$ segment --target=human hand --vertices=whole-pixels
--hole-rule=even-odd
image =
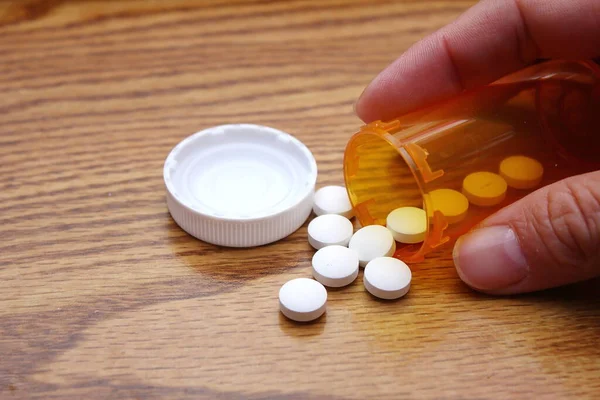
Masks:
[[[362,94],[356,105],[356,112],[364,121],[389,120],[424,105],[450,97],[464,90],[486,84],[528,65],[541,58],[589,59],[600,56],[600,1],[594,0],[484,0],[473,7],[451,24],[417,43],[375,78]],[[475,289],[494,294],[509,294],[539,290],[600,276],[600,171],[567,179],[540,189],[488,218],[475,230],[459,239],[454,248],[454,260],[459,275],[463,281]]]

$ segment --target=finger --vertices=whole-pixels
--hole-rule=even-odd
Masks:
[[[462,280],[475,289],[496,294],[508,294],[534,291],[576,282],[600,275],[600,171],[567,179],[540,189],[485,220],[481,227],[462,237],[455,245],[454,254],[455,265]]]
[[[355,107],[358,116],[366,122],[380,119],[389,120],[421,106],[445,99],[463,90],[491,82],[532,62],[538,58],[574,58],[585,59],[600,56],[600,0],[484,0],[473,7],[454,22],[416,44],[381,73],[364,91]]]

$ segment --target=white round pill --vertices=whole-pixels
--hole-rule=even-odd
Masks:
[[[289,281],[280,288],[279,295],[280,310],[289,319],[300,322],[305,322],[314,320],[320,317],[326,311],[327,292],[324,286],[320,283],[314,280],[306,278],[298,278]]]
[[[322,248],[315,253],[312,259],[312,269],[314,278],[325,286],[332,287],[341,287],[349,285],[355,280],[358,275],[359,269],[359,263],[358,254],[353,250],[346,247],[336,245]]]
[[[326,214],[337,214],[350,219],[353,215],[353,210],[346,188],[339,186],[326,186],[316,191],[314,198],[313,212],[318,216]]]
[[[311,246],[318,250],[326,246],[335,245],[347,246],[353,233],[353,225],[347,218],[334,214],[325,214],[317,217],[310,222],[308,226],[308,239]]]
[[[411,244],[422,242],[425,238],[427,230],[427,219],[426,212],[422,209],[414,207],[401,207],[391,212],[387,218],[387,227],[391,232],[395,240],[402,243]]]
[[[396,249],[396,243],[390,231],[385,227],[378,225],[370,225],[360,229],[351,237],[349,244],[349,248],[354,250],[358,253],[360,267],[364,267],[369,262],[375,258],[389,256],[393,255]]]
[[[365,268],[363,282],[367,291],[376,297],[389,300],[397,299],[405,295],[409,291],[412,276],[410,268],[403,262],[395,258],[387,257],[382,257],[375,259],[368,263]]]

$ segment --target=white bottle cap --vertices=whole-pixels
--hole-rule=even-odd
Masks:
[[[167,190],[167,204],[172,217],[181,228],[200,240],[217,245],[233,247],[249,247],[262,245],[282,239],[297,230],[306,220],[311,212],[317,173],[316,161],[307,147],[289,134],[264,126],[244,124],[234,124],[213,127],[199,132],[185,139],[174,148],[166,159],[164,167],[164,178]]]

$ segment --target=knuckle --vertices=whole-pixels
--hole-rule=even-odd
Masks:
[[[561,266],[570,266],[578,270],[585,269],[598,260],[600,240],[600,189],[593,186],[599,186],[584,180],[565,180],[553,190],[548,190],[544,205],[534,205],[530,211],[530,224],[552,262]]]

